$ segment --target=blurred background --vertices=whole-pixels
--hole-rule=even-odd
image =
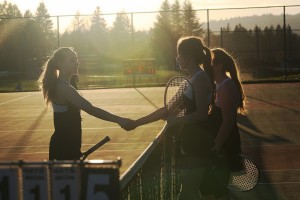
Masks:
[[[155,11],[129,12],[124,10],[113,13],[104,13],[100,6],[95,6],[91,14],[82,14],[79,10],[70,15],[51,15],[44,1],[38,3],[34,11],[28,10],[21,11],[17,4],[6,1],[0,3],[0,91],[33,90],[38,90],[37,80],[41,73],[45,62],[56,48],[64,46],[73,47],[78,54],[80,64],[79,75],[77,84],[80,89],[115,87],[164,86],[169,78],[176,75],[186,75],[176,69],[176,42],[181,36],[192,35],[201,37],[207,46],[211,48],[222,47],[231,53],[236,59],[239,65],[241,77],[244,82],[251,81],[282,81],[299,80],[300,75],[300,5],[248,7],[238,7],[195,9],[191,1],[159,1],[159,9]]]

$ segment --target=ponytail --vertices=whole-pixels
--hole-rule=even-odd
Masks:
[[[47,105],[52,101],[56,91],[56,87],[57,81],[58,76],[57,65],[53,56],[46,62],[45,67],[45,69],[43,73],[40,78],[40,88],[42,89],[43,95]]]
[[[240,79],[239,75],[239,71],[236,63],[232,56],[224,50],[220,48],[218,48],[213,50],[214,58],[214,62],[217,64],[222,64],[225,72],[229,72],[231,78],[237,87],[240,94],[240,98],[238,104],[238,112],[242,114],[246,114],[247,112],[245,107],[246,101],[245,93],[244,92]]]
[[[204,46],[203,47],[205,54],[204,58],[203,67],[204,70],[208,75],[210,77],[211,85],[213,89],[211,100],[210,104],[213,106],[215,102],[216,92],[216,88],[214,80],[214,74],[212,66],[212,59],[211,50],[208,48]]]
[[[45,69],[41,76],[40,75],[39,81],[40,89],[42,90],[43,94],[46,104],[47,105],[51,102],[52,102],[55,96],[56,90],[57,81],[59,73],[59,62],[63,60],[69,52],[73,52],[75,51],[71,48],[67,47],[62,47],[57,50],[54,53],[51,57],[45,64]]]
[[[238,106],[238,112],[242,114],[246,114],[247,111],[246,110],[245,105],[246,99],[244,91],[240,80],[239,73],[239,72],[236,66],[236,64],[233,60],[233,65],[231,67],[230,66],[228,71],[229,73],[231,78],[237,87],[239,91],[240,95],[240,98]]]

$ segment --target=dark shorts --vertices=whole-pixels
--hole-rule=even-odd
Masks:
[[[56,138],[54,134],[51,138],[51,139],[49,147],[49,160],[79,160],[82,154],[78,145],[74,145],[74,143],[70,142],[71,141],[67,142],[66,141],[58,137],[57,136]]]

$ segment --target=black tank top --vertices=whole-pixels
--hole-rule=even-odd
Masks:
[[[180,141],[182,153],[188,155],[192,155],[200,157],[204,159],[212,156],[210,152],[213,147],[214,143],[213,142],[213,138],[210,132],[207,120],[203,120],[203,121],[196,123],[186,124],[182,126],[180,136]],[[188,115],[196,111],[197,107],[196,104],[196,100],[194,94],[190,92],[186,92],[183,97],[184,105],[186,105],[186,110],[185,115]],[[193,83],[193,80],[204,71],[200,71],[197,73],[190,79],[191,83]],[[209,105],[209,100],[210,94],[208,96],[208,103]],[[194,90],[189,90],[192,91]]]
[[[70,104],[63,106],[53,104],[54,112],[54,123],[55,131],[51,139],[50,148],[50,158],[60,160],[68,160],[79,159],[81,155],[81,142],[82,138],[81,119],[80,110],[72,105]],[[60,110],[54,109],[58,107],[62,109]]]

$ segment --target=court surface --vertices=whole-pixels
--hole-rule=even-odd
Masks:
[[[262,173],[259,184],[254,190],[244,193],[233,193],[233,199],[291,200],[300,199],[300,161],[299,157],[300,151],[300,114],[300,83],[295,83],[276,84],[245,84],[244,88],[248,99],[248,106],[249,114],[244,117],[239,117],[241,132],[243,153],[251,157],[261,167]],[[15,161],[21,159],[28,161],[41,161],[48,158],[48,144],[53,131],[53,124],[52,107],[46,108],[40,92],[21,92],[17,93],[0,93],[0,161]],[[121,156],[122,162],[120,174],[124,173],[127,169],[138,157],[149,144],[153,141],[164,125],[165,121],[158,121],[128,132],[122,129],[116,124],[97,119],[82,112],[83,141],[82,150],[85,150],[106,136],[110,136],[111,141],[89,156],[88,159],[115,159]],[[82,95],[95,105],[120,116],[136,119],[156,110],[163,105],[164,87],[155,87],[153,88],[129,88],[115,89],[81,90]]]

